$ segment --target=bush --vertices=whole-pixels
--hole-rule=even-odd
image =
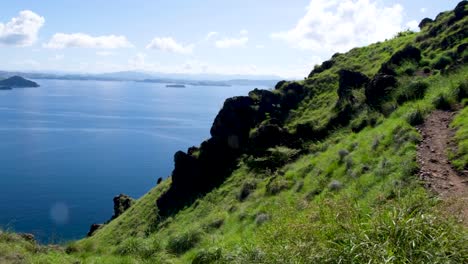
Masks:
[[[406,120],[410,125],[414,126],[422,124],[424,122],[424,118],[423,114],[421,110],[418,109],[411,112],[406,116]]]
[[[442,70],[446,68],[446,67],[452,63],[452,59],[450,57],[446,56],[441,56],[434,64],[433,66],[435,69]]]
[[[420,99],[425,96],[424,95],[430,84],[425,81],[413,81],[415,82],[411,82],[407,87],[401,88],[397,96],[397,102],[400,104],[404,103],[404,102],[412,100]]]
[[[202,264],[219,263],[222,259],[222,252],[220,248],[212,248],[214,249],[209,249],[207,250],[203,249],[197,253],[192,261],[192,264]]]
[[[180,255],[186,252],[194,247],[200,242],[201,238],[201,233],[197,231],[193,230],[180,234],[176,235],[177,236],[170,237],[167,246],[167,250],[171,253],[178,255]]]
[[[447,96],[443,94],[439,94],[439,95],[435,97],[433,101],[433,105],[438,109],[443,110],[448,110],[452,109],[451,103]]]
[[[279,193],[284,190],[290,189],[291,188],[293,184],[291,181],[284,179],[280,177],[275,177],[271,178],[266,186],[266,193],[270,195],[275,195]]]
[[[468,98],[468,80],[464,80],[466,81],[461,82],[457,88],[456,91],[456,93],[458,101],[462,101],[463,99]]]

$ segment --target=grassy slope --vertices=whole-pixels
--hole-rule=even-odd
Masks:
[[[356,113],[349,127],[340,128],[321,142],[307,142],[305,154],[275,171],[254,170],[241,161],[238,168],[224,184],[173,217],[161,221],[156,218],[155,200],[170,185],[170,180],[165,181],[139,200],[132,208],[97,232],[93,237],[72,243],[66,247],[70,254],[51,248],[43,248],[25,241],[14,234],[0,234],[0,262],[8,257],[28,263],[72,263],[77,260],[86,263],[202,263],[335,263],[340,260],[345,263],[416,263],[420,262],[443,263],[462,263],[468,261],[467,230],[439,211],[444,203],[432,197],[421,186],[417,177],[416,146],[420,136],[409,123],[433,110],[441,99],[453,103],[457,101],[457,89],[468,77],[468,68],[463,66],[443,76],[436,71],[429,77],[402,74],[409,69],[414,72],[433,66],[444,56],[449,56],[454,48],[444,50],[428,47],[423,52],[423,61],[420,65],[406,64],[399,68],[399,87],[396,93],[405,93],[413,82],[425,82],[430,85],[423,98],[398,104],[395,100],[389,100],[383,108],[385,116],[362,103],[363,90],[356,90]],[[334,67],[303,81],[313,95],[305,99],[290,116],[286,125],[293,132],[297,124],[310,123],[317,128],[323,127],[333,115],[333,107],[337,99],[338,70],[343,68],[360,71],[372,77],[383,62],[387,61],[394,52],[426,35],[425,31],[417,34],[407,33],[388,41],[353,50],[337,57]],[[457,154],[453,158],[457,164],[466,164],[466,133],[468,126],[466,107],[453,124],[458,130],[456,141],[459,146]],[[351,131],[352,125],[375,116],[376,124],[356,133]],[[243,189],[252,192],[244,201],[237,198]],[[441,34],[430,42],[436,43],[447,35]],[[443,20],[451,18],[448,13],[442,16]],[[458,24],[466,25],[466,18]],[[468,42],[465,38],[457,43]]]

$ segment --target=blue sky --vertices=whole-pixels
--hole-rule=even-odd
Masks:
[[[217,0],[181,1],[143,0],[98,0],[94,1],[60,0],[39,1],[35,0],[3,1],[0,5],[0,55],[2,59],[0,70],[19,70],[85,72],[93,73],[132,70],[173,73],[204,73],[270,75],[299,78],[307,75],[314,65],[328,58],[335,52],[343,52],[351,48],[390,38],[397,32],[409,28],[417,28],[417,23],[424,17],[435,17],[439,12],[451,9],[460,1],[456,0],[416,0],[406,1],[384,0],[254,0],[221,1]]]

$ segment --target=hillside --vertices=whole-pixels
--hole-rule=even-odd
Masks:
[[[423,19],[420,32],[402,32],[390,40],[333,55],[331,59],[315,67],[305,80],[293,82],[282,81],[271,91],[254,89],[248,95],[228,99],[214,121],[210,139],[184,152],[177,152],[174,157],[175,167],[171,177],[161,182],[124,212],[93,232],[92,236],[60,247],[38,245],[27,236],[5,232],[0,234],[0,263],[468,263],[467,202],[468,146],[468,1],[462,1],[451,11],[441,13],[434,19]]]

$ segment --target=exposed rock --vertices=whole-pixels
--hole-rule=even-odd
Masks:
[[[223,107],[215,119],[210,131],[211,135],[225,141],[231,148],[238,149],[239,147],[247,142],[250,129],[253,125],[254,117],[254,111],[252,107],[254,103],[253,98],[242,96],[227,99],[225,102]]]
[[[103,226],[103,224],[92,224],[90,227],[90,229],[88,233],[87,234],[88,237],[92,236],[97,230]]]
[[[256,216],[255,223],[258,225],[260,225],[270,220],[270,215],[265,213],[261,213]]]
[[[359,72],[357,72],[343,69],[338,72],[339,76],[339,85],[338,92],[339,100],[343,100],[349,98],[351,94],[352,89],[358,88],[363,86],[367,84],[368,83],[370,79],[365,75]]]
[[[277,90],[281,89],[282,86],[286,83],[288,82],[284,80],[283,80],[279,82],[275,85],[275,90]]]
[[[454,10],[455,16],[457,19],[461,19],[466,16],[468,15],[467,4],[468,6],[468,1],[461,1],[456,7]]]
[[[420,25],[418,25],[421,30],[427,26],[433,23],[435,21],[429,18],[425,18],[418,24]]]
[[[27,233],[20,233],[19,236],[25,240],[29,242],[35,243],[36,241],[35,236],[33,234]]]
[[[265,150],[268,148],[287,142],[289,137],[289,133],[277,125],[271,124],[266,124],[261,126],[260,126],[252,136],[250,140],[251,142],[249,145],[254,149],[261,150]]]
[[[157,180],[157,185],[159,185],[163,180],[160,176]]]
[[[134,202],[134,199],[124,194],[119,194],[121,195],[116,196],[113,198],[114,206],[114,214],[112,217],[113,220],[122,214],[132,206]]]
[[[369,104],[374,105],[382,100],[397,84],[397,80],[395,76],[384,74],[377,74],[368,84],[365,89],[365,93],[367,100]]]
[[[305,90],[303,85],[297,82],[291,82],[286,85],[285,84],[281,90],[282,94],[281,95],[281,107],[283,112],[286,113],[291,109],[295,108],[300,101],[305,97]]]

